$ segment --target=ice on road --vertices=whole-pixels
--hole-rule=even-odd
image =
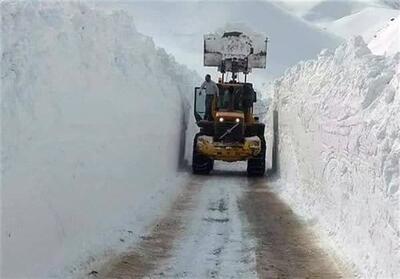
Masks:
[[[268,185],[265,179],[250,179],[240,170],[225,170],[221,168],[208,176],[193,176],[165,216],[154,225],[147,235],[142,236],[142,241],[129,252],[106,264],[96,275],[101,278],[136,278],[140,277],[163,278],[282,278],[288,277],[339,278],[345,277],[343,269],[334,258],[321,248],[312,231],[292,213],[289,207],[280,200]]]

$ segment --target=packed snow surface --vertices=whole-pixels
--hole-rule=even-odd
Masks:
[[[132,19],[123,12],[117,12],[107,15],[77,2],[10,1],[1,3],[2,35],[1,85],[2,97],[1,117],[2,147],[2,195],[1,206],[2,264],[0,278],[42,278],[50,276],[66,277],[76,268],[75,264],[95,261],[127,246],[128,238],[131,244],[169,203],[179,189],[180,181],[177,171],[182,166],[184,137],[189,99],[191,95],[195,76],[184,67],[179,65],[161,49],[156,48],[152,40],[136,31]]]
[[[321,52],[317,60],[303,62],[292,68],[276,83],[275,94],[277,108],[279,112],[279,159],[281,180],[288,182],[281,194],[296,210],[325,231],[328,238],[360,273],[362,278],[397,278],[400,273],[400,225],[399,221],[400,181],[400,54],[386,57],[373,55],[361,37],[356,37],[339,47],[332,53],[326,50]]]

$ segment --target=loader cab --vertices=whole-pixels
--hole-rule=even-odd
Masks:
[[[251,83],[218,83],[219,92],[219,96],[213,100],[212,109],[212,117],[215,121],[218,112],[235,113],[243,113],[244,115],[245,122],[253,122],[253,104],[257,101],[255,92]],[[195,87],[194,98],[194,114],[196,121],[206,120],[206,94],[204,89],[200,89],[200,87]]]

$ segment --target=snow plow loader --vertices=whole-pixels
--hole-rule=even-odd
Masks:
[[[248,36],[241,32],[226,32],[222,35],[214,34],[204,35],[204,66],[216,66],[221,75],[217,84],[219,94],[212,97],[211,108],[207,109],[206,94],[205,90],[199,87],[195,87],[194,98],[194,114],[199,131],[194,138],[193,149],[192,170],[194,174],[208,174],[213,170],[214,160],[220,160],[228,162],[247,161],[247,176],[262,176],[265,172],[266,143],[264,136],[265,125],[258,120],[253,114],[253,105],[257,100],[256,94],[251,83],[247,83],[247,76],[253,68],[266,68],[267,39],[259,35]],[[243,83],[238,80],[238,74],[244,75]],[[229,81],[225,80],[230,75]]]

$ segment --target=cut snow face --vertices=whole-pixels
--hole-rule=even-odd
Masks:
[[[373,55],[361,37],[356,37],[332,52],[322,51],[317,60],[303,62],[292,68],[276,83],[275,95],[279,114],[279,162],[281,179],[288,184],[281,193],[296,209],[298,213],[316,221],[334,243],[356,267],[364,278],[396,278],[400,272],[400,256],[398,248],[400,241],[399,205],[400,199],[400,94],[400,54],[389,57]]]
[[[98,254],[123,248],[125,244],[118,239],[129,237],[133,240],[168,204],[179,187],[177,171],[182,162],[186,121],[193,88],[198,82],[196,75],[176,63],[164,50],[156,48],[151,38],[142,35],[137,32],[130,17],[125,12],[117,12],[107,15],[76,2],[9,1],[1,3],[2,35],[2,108],[1,112],[2,126],[2,217],[1,221],[2,243],[2,278],[41,278],[57,275],[63,267],[89,259],[96,262]],[[60,277],[70,277],[68,272]]]

